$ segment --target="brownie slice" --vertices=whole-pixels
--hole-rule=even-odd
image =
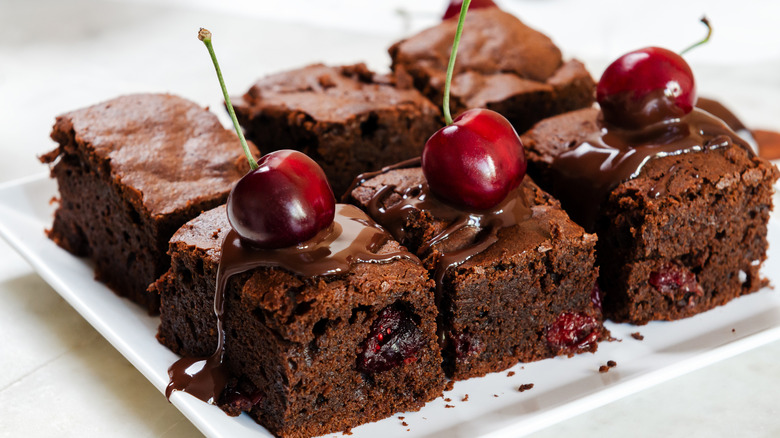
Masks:
[[[696,109],[690,116],[709,119],[698,152],[676,153],[649,159],[635,176],[618,182],[600,200],[586,193],[572,200],[571,183],[560,179],[555,167],[557,156],[580,145],[597,140],[602,128],[598,109],[588,108],[543,120],[522,136],[529,162],[529,171],[541,185],[559,199],[575,220],[582,220],[589,231],[595,231],[599,237],[597,248],[605,315],[613,320],[643,324],[653,320],[674,320],[690,316],[723,304],[736,297],[753,292],[765,285],[759,274],[760,267],[767,255],[767,224],[772,206],[773,183],[778,177],[778,171],[772,164],[757,156],[735,135],[715,135],[727,129],[722,121]],[[593,213],[583,215],[580,202],[584,199]],[[582,178],[577,185],[586,188],[590,182]]]
[[[308,277],[277,267],[258,267],[230,278],[225,293],[225,359],[243,394],[253,394],[254,403],[242,408],[278,437],[307,437],[345,430],[363,423],[382,419],[397,412],[416,410],[442,393],[444,382],[435,325],[436,309],[431,291],[432,283],[420,261],[379,229],[388,239],[376,254],[402,253],[408,255],[385,263],[355,262],[349,271],[341,274]],[[230,229],[224,206],[202,214],[182,227],[170,240],[171,268],[153,287],[161,292],[162,302],[159,341],[176,352],[190,356],[210,355],[216,347],[216,320],[213,310],[217,271],[222,255],[222,242]],[[391,354],[393,350],[404,352],[401,361],[380,366],[366,359],[374,351]],[[378,227],[355,206],[337,205],[337,222],[344,209],[348,209],[368,227]],[[409,353],[409,344],[420,343],[418,352]]]
[[[416,90],[410,86],[404,87],[387,78],[374,74],[363,64],[335,67],[318,64],[265,77],[252,86],[243,97],[234,99],[235,110],[248,138],[252,139],[264,150],[291,148],[302,151],[314,159],[324,170],[335,193],[340,194],[346,190],[355,175],[419,155],[427,139],[443,125],[438,108],[430,103]]]
[[[528,27],[515,17],[497,8],[469,10],[460,43],[451,88],[451,108],[454,114],[470,108],[487,108],[504,115],[520,133],[542,118],[591,105],[595,99],[595,83],[581,62],[574,60],[563,62],[561,52],[548,37]],[[442,103],[446,71],[458,20],[443,20],[440,24],[393,45],[389,50],[392,60],[392,67],[397,75],[411,75],[414,85],[439,107]]]
[[[180,226],[203,211],[224,203],[233,184],[249,169],[235,134],[223,128],[215,115],[193,102],[169,94],[137,94],[120,97],[57,117],[51,136],[60,146],[40,159],[51,166],[51,173],[59,184],[60,201],[49,236],[59,245],[75,255],[89,257],[95,264],[96,277],[119,294],[143,306],[151,313],[159,312],[159,296],[147,292],[147,287],[168,269],[169,259],[166,253],[169,239]]]
[[[457,253],[479,245],[488,231],[486,226],[457,226],[463,218],[476,218],[484,224],[492,221],[470,216],[431,198],[420,167],[390,169],[366,179],[351,192],[352,201],[366,210],[404,245],[419,255],[438,282],[436,296],[439,309],[439,328],[442,341],[445,371],[454,379],[460,380],[502,370],[519,362],[528,362],[563,354],[571,355],[584,351],[596,351],[598,341],[605,337],[595,284],[598,270],[594,265],[596,236],[588,233],[569,219],[558,203],[528,178],[508,198],[528,209],[528,216],[514,225],[498,229],[495,242],[458,265],[441,270],[440,262]],[[417,205],[407,203],[410,198],[426,199]]]

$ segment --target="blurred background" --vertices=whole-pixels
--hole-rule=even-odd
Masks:
[[[209,57],[196,36],[199,27],[210,28],[227,85],[233,95],[242,94],[261,75],[318,62],[333,64],[365,61],[373,70],[386,71],[390,61],[386,51],[393,42],[438,22],[446,6],[444,0],[332,0],[328,1],[184,0],[0,0],[0,183],[48,171],[35,158],[56,146],[48,137],[56,115],[130,92],[171,92],[212,107],[227,126],[229,122]],[[0,241],[0,330],[3,334],[0,357],[0,436],[69,436],[174,437],[197,436],[198,431],[22,261],[4,242]],[[715,29],[710,42],[685,56],[697,76],[699,95],[720,99],[751,128],[780,129],[780,2],[753,0],[733,1],[495,0],[503,8],[552,38],[566,56],[581,59],[597,80],[608,63],[627,51],[654,44],[678,51],[701,39],[707,31],[699,20],[705,13]],[[780,356],[778,342],[634,395],[541,432],[539,436],[575,435],[696,436],[780,436],[780,417],[774,396],[780,389],[776,363]]]

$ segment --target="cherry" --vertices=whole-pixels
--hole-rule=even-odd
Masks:
[[[451,18],[458,15],[462,7],[463,0],[451,0],[442,18],[444,20]],[[492,0],[473,0],[471,4],[471,8],[476,9],[492,7],[498,7]]]
[[[206,45],[215,68],[229,114],[251,168],[250,172],[243,176],[232,189],[227,202],[227,213],[230,224],[243,241],[258,248],[270,249],[291,246],[309,239],[332,223],[335,213],[335,197],[323,171],[315,162],[304,154],[293,150],[279,150],[263,156],[258,164],[252,156],[237,120],[211,42],[211,33],[201,27],[198,37]]]
[[[391,306],[382,310],[371,326],[369,335],[361,344],[357,358],[356,367],[359,371],[366,373],[375,373],[390,370],[402,364],[412,363],[417,360],[417,354],[424,345],[425,341],[410,312],[397,306]]]
[[[232,227],[244,241],[261,248],[279,248],[293,245],[309,239],[332,223],[335,212],[335,197],[323,171],[312,159],[300,152],[292,150],[280,150],[265,155],[259,160],[257,169],[252,170],[239,180],[231,192],[227,204],[228,219]]]
[[[455,119],[452,124],[439,130],[426,142],[422,155],[422,168],[431,191],[438,197],[460,207],[475,209],[486,209],[497,205],[515,188],[519,185],[525,175],[527,165],[522,144],[512,125],[502,116],[496,112],[484,109],[473,109],[465,112]]]
[[[605,121],[617,126],[632,129],[667,120],[681,117],[691,112],[696,102],[696,89],[693,74],[689,65],[681,56],[666,49],[655,47],[649,47],[625,54],[609,65],[603,74],[597,86],[597,100],[601,108]]]
[[[457,50],[470,0],[464,0],[462,6],[445,80],[443,110],[447,125],[432,135],[425,144],[422,154],[422,169],[430,189],[437,197],[458,207],[470,209],[488,209],[498,204],[515,188],[519,185],[525,175],[527,165],[522,144],[512,125],[501,114],[485,109],[467,110],[453,121],[450,113],[449,102],[449,93]]]
[[[709,40],[712,30],[707,17],[702,17],[701,21],[707,28],[708,32],[704,39],[690,46],[678,54],[663,48],[649,47],[627,53],[610,64],[600,78],[597,88],[597,100],[601,108],[605,122],[627,129],[636,129],[652,124],[681,117],[693,111],[697,98],[695,82],[691,68],[681,55]]]

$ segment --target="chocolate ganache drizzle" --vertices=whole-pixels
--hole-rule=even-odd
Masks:
[[[450,205],[436,198],[429,190],[427,183],[423,182],[407,188],[401,194],[400,200],[385,206],[385,201],[396,191],[396,186],[387,185],[376,191],[366,206],[370,216],[389,231],[397,240],[415,250],[418,256],[424,258],[437,251],[434,279],[439,290],[447,270],[458,266],[490,247],[498,240],[499,229],[510,227],[531,218],[532,213],[521,186],[515,189],[498,205],[488,210],[467,211]],[[427,212],[436,221],[440,221],[446,224],[445,228],[434,236],[420,243],[416,249],[411,243],[407,223],[409,216],[415,210]],[[420,166],[420,159],[416,158],[383,168],[377,172],[366,173],[359,175],[345,196],[369,179],[393,170]],[[452,241],[455,236],[461,235],[470,228],[474,238],[468,238],[466,243]]]
[[[354,263],[385,263],[402,258],[417,260],[415,256],[404,250],[380,254],[376,252],[390,239],[390,235],[356,207],[337,203],[334,222],[311,239],[294,246],[277,249],[258,249],[245,245],[234,230],[229,230],[222,243],[214,299],[214,311],[217,318],[217,349],[210,357],[185,357],[174,363],[169,369],[169,383],[166,389],[166,395],[169,399],[173,391],[178,390],[186,392],[205,402],[216,404],[230,377],[223,363],[225,351],[225,334],[223,326],[223,313],[227,283],[231,276],[260,267],[280,267],[300,276],[311,277],[341,274],[348,272]]]
[[[618,128],[599,120],[601,130],[587,133],[571,146],[557,155],[551,165],[554,194],[574,220],[590,232],[595,231],[595,223],[602,206],[611,191],[620,183],[637,177],[644,166],[650,160],[663,157],[727,147],[736,144],[752,153],[750,146],[722,121],[699,109],[694,109],[691,114],[632,130]],[[658,197],[665,192],[661,187],[652,189],[651,195]]]

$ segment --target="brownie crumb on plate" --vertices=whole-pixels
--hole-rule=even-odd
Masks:
[[[518,391],[520,392],[524,392],[533,388],[535,384],[531,383],[527,383],[529,384],[523,384],[518,387]]]

